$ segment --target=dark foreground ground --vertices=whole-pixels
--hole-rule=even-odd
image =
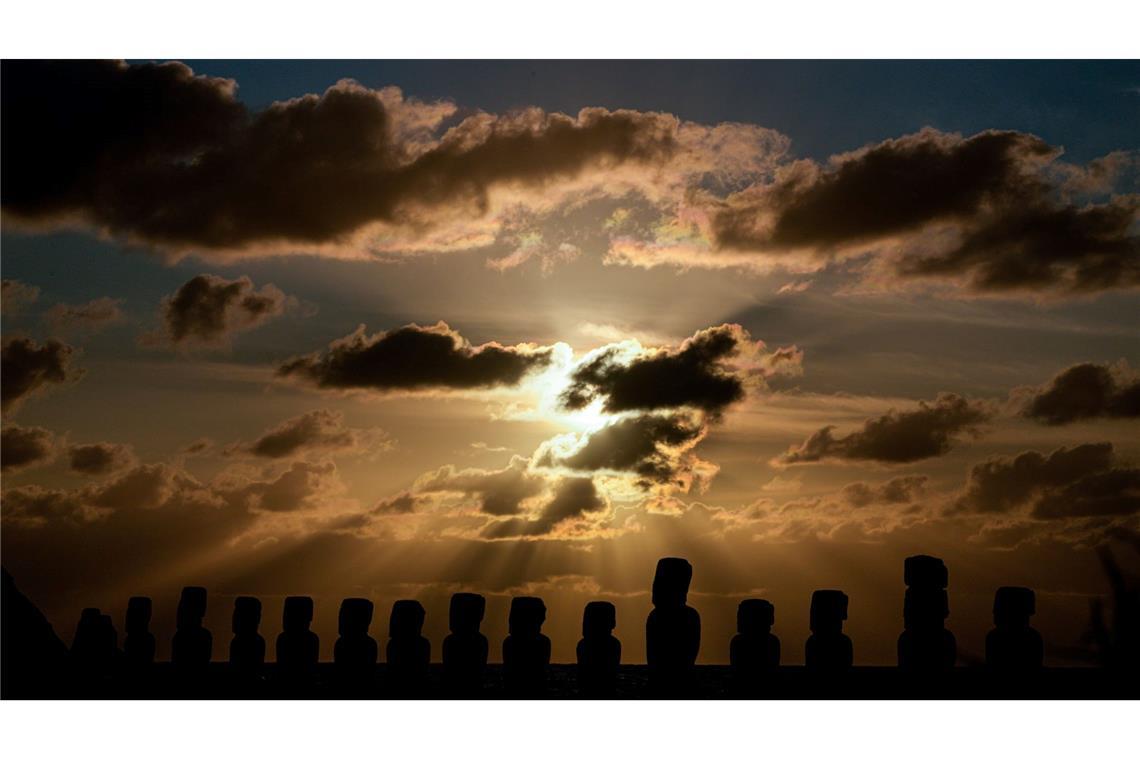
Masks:
[[[1103,699],[1140,697],[1140,686],[1134,678],[1114,677],[1106,670],[1087,668],[1045,669],[1035,674],[1003,677],[981,668],[959,668],[942,676],[916,677],[890,667],[857,667],[839,676],[824,677],[795,666],[778,668],[764,682],[747,688],[737,684],[729,666],[697,666],[692,688],[673,694],[658,694],[649,689],[645,665],[625,665],[620,670],[615,699],[685,698],[690,699]],[[501,666],[489,665],[483,689],[476,694],[453,695],[443,686],[441,665],[433,665],[426,685],[416,693],[394,692],[385,682],[384,666],[377,666],[376,677],[364,685],[348,687],[338,682],[332,664],[322,662],[312,683],[300,686],[284,684],[275,677],[273,664],[266,666],[264,676],[253,683],[235,682],[226,664],[214,663],[200,681],[190,682],[178,677],[167,663],[159,663],[143,676],[129,677],[79,678],[73,673],[19,687],[5,679],[3,698],[148,699],[401,699],[412,698],[439,699],[467,698],[488,699],[517,698],[503,689]],[[527,698],[579,699],[575,665],[551,665],[544,694]]]

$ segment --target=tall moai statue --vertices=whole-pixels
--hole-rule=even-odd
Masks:
[[[769,601],[761,599],[746,599],[739,602],[737,614],[737,633],[730,643],[730,662],[735,679],[740,686],[753,687],[763,682],[765,675],[778,667],[780,660],[780,641],[771,631],[774,621],[774,607]]]
[[[449,611],[449,625],[450,633],[443,642],[442,651],[445,684],[451,693],[466,694],[478,693],[482,688],[489,648],[488,639],[479,631],[485,612],[485,599],[481,595],[469,593],[456,593],[451,597]]]
[[[812,632],[805,645],[805,666],[812,670],[833,672],[850,668],[853,662],[853,647],[850,638],[843,633],[843,624],[848,615],[848,596],[840,590],[817,590],[812,593],[810,612],[810,628]]]
[[[99,608],[86,608],[82,610],[70,651],[70,658],[81,677],[87,680],[97,680],[110,676],[117,651],[117,638],[109,616],[103,614]]]
[[[650,687],[659,693],[683,695],[692,686],[693,668],[699,651],[701,627],[699,613],[685,603],[692,576],[692,567],[687,560],[679,558],[662,558],[657,565],[652,588],[652,601],[654,608],[649,614],[646,624],[646,648]]]
[[[152,601],[149,597],[135,596],[128,600],[125,623],[124,655],[127,666],[133,669],[145,668],[153,664],[155,657],[156,639],[149,629],[152,613]]]
[[[949,613],[947,589],[948,583],[948,570],[941,559],[925,555],[907,557],[904,563],[904,581],[907,587],[904,603],[904,630],[898,640],[898,667],[911,671],[936,672],[953,668],[956,660],[956,639],[944,626]]]
[[[276,639],[275,654],[279,675],[283,680],[296,685],[306,684],[315,678],[317,661],[319,656],[319,638],[310,628],[313,619],[314,605],[312,598],[303,596],[292,596],[285,599],[283,611],[283,629]]]
[[[390,689],[397,694],[416,694],[426,687],[431,653],[431,643],[421,634],[426,615],[423,606],[416,600],[398,600],[393,604],[389,622],[389,640],[386,647],[386,678]]]
[[[234,674],[243,679],[255,679],[260,676],[265,662],[266,646],[265,639],[260,635],[259,630],[262,614],[262,604],[258,598],[249,596],[240,596],[235,598],[231,624],[233,635],[229,649],[229,663]]]
[[[1000,587],[995,594],[993,613],[995,627],[986,637],[986,663],[989,668],[1012,671],[1027,671],[1041,668],[1043,663],[1043,642],[1041,636],[1030,624],[1030,619],[1035,613],[1035,594],[1032,589],[1020,587]]]
[[[183,674],[203,674],[212,657],[212,634],[202,626],[207,606],[207,593],[204,587],[189,586],[182,589],[176,617],[176,631],[172,639],[171,662]]]
[[[370,600],[363,598],[347,598],[342,601],[338,615],[338,638],[334,645],[333,657],[336,676],[341,686],[356,689],[365,689],[373,683],[378,655],[378,643],[369,634],[374,612],[374,605]]]
[[[546,608],[542,599],[535,597],[514,597],[512,601],[509,614],[509,632],[502,645],[504,685],[509,693],[519,696],[538,696],[545,692],[547,674],[551,653],[551,641],[540,631],[546,618]]]
[[[577,645],[577,672],[579,691],[582,696],[593,698],[612,698],[616,692],[617,679],[621,656],[621,642],[611,634],[616,626],[616,609],[611,602],[593,601],[586,604],[583,615],[582,638]]]

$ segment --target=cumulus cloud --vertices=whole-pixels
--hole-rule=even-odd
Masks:
[[[523,509],[523,503],[543,493],[547,485],[547,477],[529,470],[529,459],[513,456],[507,467],[497,470],[470,468],[458,470],[453,465],[446,465],[417,479],[412,490],[418,493],[447,492],[460,493],[477,499],[481,511],[487,514],[501,516],[519,514]]]
[[[1042,387],[1017,389],[1012,394],[1020,403],[1022,416],[1050,425],[1063,425],[1081,420],[1100,418],[1140,418],[1140,377],[1125,364],[1112,366],[1083,363],[1069,367],[1058,374]]]
[[[4,426],[0,434],[0,470],[7,473],[47,463],[55,456],[55,437],[50,431],[39,427],[24,427],[16,425]]]
[[[1112,443],[1105,442],[1058,449],[1045,456],[1033,450],[1010,457],[997,457],[971,467],[966,487],[953,506],[953,510],[980,513],[1003,514],[1021,512],[1038,519],[1121,516],[1140,512],[1140,470],[1117,462]]]
[[[72,346],[54,339],[46,341],[42,346],[32,339],[24,337],[4,339],[0,356],[0,403],[4,412],[14,411],[29,397],[42,392],[51,386],[79,380],[84,371],[73,367],[71,363],[76,351]]]
[[[215,346],[224,343],[235,333],[252,329],[284,313],[288,300],[284,293],[270,283],[256,290],[250,278],[244,276],[231,280],[209,274],[201,274],[186,282],[173,294],[163,299],[160,309],[161,333],[144,336],[143,342],[149,344],[166,343],[176,346]]]
[[[436,390],[463,390],[517,385],[527,373],[546,366],[551,360],[551,349],[532,345],[504,346],[495,342],[474,346],[442,321],[433,326],[423,327],[413,324],[390,331],[367,335],[363,324],[349,335],[331,343],[325,351],[294,358],[277,367],[277,376],[296,379],[319,388],[333,390],[364,389],[381,392]]]
[[[928,476],[922,475],[899,476],[878,484],[859,482],[848,484],[841,489],[840,497],[853,507],[861,507],[873,504],[905,504],[913,502],[924,494]]]
[[[57,304],[51,307],[45,315],[45,319],[52,328],[59,330],[77,330],[96,332],[106,327],[123,321],[125,316],[121,307],[122,300],[108,297],[101,297],[82,304]]]
[[[0,282],[0,313],[8,315],[19,313],[25,307],[38,299],[40,292],[39,288],[17,280],[4,278]]]
[[[71,445],[67,448],[68,466],[72,471],[86,475],[104,475],[124,468],[134,463],[135,459],[131,447],[127,445],[104,442]]]
[[[941,394],[932,402],[919,401],[917,409],[901,411],[891,410],[882,416],[865,421],[862,428],[845,436],[837,437],[833,434],[834,426],[823,427],[799,445],[794,445],[772,462],[778,465],[810,463],[826,460],[865,460],[891,464],[911,462],[942,455],[949,451],[962,436],[979,434],[979,427],[994,416],[995,412],[986,402],[967,399],[955,394]]]
[[[257,457],[278,459],[307,454],[314,451],[381,450],[391,448],[392,440],[380,429],[369,430],[350,428],[345,425],[343,413],[323,409],[311,411],[289,419],[266,431],[252,442],[235,444],[227,449],[227,453],[244,453]]]
[[[548,535],[560,526],[590,513],[600,513],[608,507],[608,503],[598,491],[592,479],[584,477],[565,478],[558,483],[550,500],[545,503],[537,515],[531,519],[515,517],[491,522],[482,530],[483,537],[496,539]]]
[[[281,473],[245,483],[228,483],[220,489],[229,499],[235,499],[251,511],[280,513],[319,509],[331,498],[341,495],[345,490],[335,463],[328,461],[315,462],[294,461]]]

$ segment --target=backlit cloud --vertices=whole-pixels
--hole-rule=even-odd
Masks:
[[[144,342],[153,343],[163,341],[175,346],[213,346],[224,344],[233,334],[252,329],[285,312],[287,297],[275,286],[268,284],[256,289],[248,276],[230,280],[210,274],[201,274],[186,282],[173,294],[163,299],[160,311],[163,332],[157,336],[144,336]]]
[[[1083,363],[1068,367],[1042,387],[1017,389],[1013,394],[1021,403],[1020,415],[1050,425],[1062,425],[1082,420],[1101,418],[1140,418],[1140,377],[1125,364],[1113,366]]]
[[[77,351],[71,346],[55,339],[49,340],[42,344],[24,336],[4,339],[0,356],[0,401],[4,412],[14,411],[29,397],[40,393],[53,386],[75,381],[82,377],[84,371],[71,365]]]
[[[26,427],[15,425],[6,425],[0,432],[0,468],[5,472],[12,472],[46,463],[52,459],[55,453],[55,438],[51,431],[38,427]]]

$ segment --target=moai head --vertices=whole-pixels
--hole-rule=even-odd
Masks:
[[[509,635],[535,636],[541,632],[541,627],[545,620],[546,614],[545,604],[539,597],[514,597],[512,601],[509,616]]]
[[[206,612],[207,594],[206,589],[202,587],[189,586],[183,588],[177,610],[177,624],[179,628],[200,626]]]
[[[904,584],[909,587],[921,587],[943,589],[948,587],[948,570],[943,561],[935,557],[924,555],[916,555],[904,559]]]
[[[585,607],[583,617],[583,638],[599,637],[609,636],[616,626],[616,609],[612,603],[601,601],[591,601]]]
[[[99,621],[102,611],[98,608],[84,608],[81,612],[80,618],[77,625],[75,639],[81,642],[85,640],[90,641],[90,637],[94,636],[99,628]]]
[[[737,619],[737,628],[739,633],[747,635],[757,635],[769,633],[774,621],[774,607],[769,601],[761,599],[747,599],[741,601],[738,606]]]
[[[810,627],[813,632],[821,633],[841,632],[843,621],[847,619],[848,601],[847,595],[841,591],[835,590],[816,590],[812,594],[810,612]]]
[[[482,595],[467,593],[456,593],[451,597],[449,611],[449,628],[452,633],[462,634],[478,632],[485,613],[485,600]]]
[[[314,602],[311,597],[297,596],[292,596],[285,599],[283,611],[283,631],[288,632],[299,632],[309,630],[313,617]]]
[[[152,600],[148,597],[136,596],[129,599],[126,613],[125,628],[128,634],[133,633],[145,633],[148,629],[152,614]]]
[[[692,575],[692,566],[687,560],[680,558],[662,558],[658,562],[652,588],[652,602],[654,606],[680,606],[685,604]]]
[[[338,632],[340,636],[367,636],[373,618],[374,606],[370,600],[362,598],[345,598],[340,605],[338,616]]]
[[[1035,594],[1032,589],[1021,587],[1000,587],[995,594],[993,610],[994,623],[998,626],[1028,627],[1030,617],[1035,614]]]
[[[904,602],[904,624],[909,627],[915,624],[919,625],[937,623],[946,619],[949,615],[948,596],[946,590],[918,587],[920,588],[908,588],[905,593]]]
[[[112,652],[117,646],[117,633],[114,627],[111,616],[106,614],[100,614],[97,624],[101,645],[105,652]]]
[[[257,634],[262,614],[262,606],[259,598],[247,596],[240,596],[235,599],[232,620],[232,630],[235,635],[252,635]]]
[[[420,636],[425,619],[425,611],[421,603],[416,600],[397,600],[393,605],[390,616],[389,627],[389,637],[394,639],[399,638],[410,638]]]

